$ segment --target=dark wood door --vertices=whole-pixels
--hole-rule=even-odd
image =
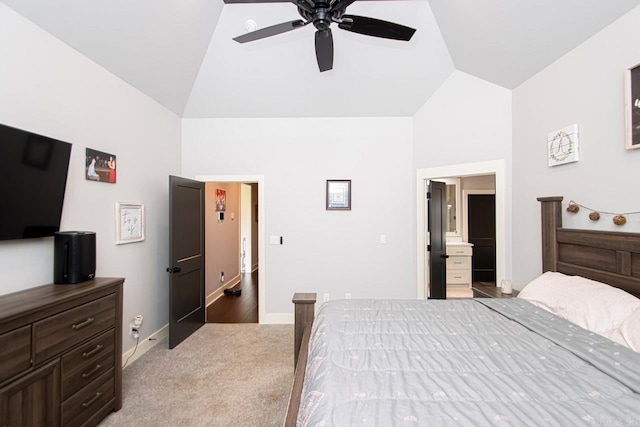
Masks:
[[[170,176],[169,210],[170,214],[170,266],[167,270],[171,273],[170,286],[169,348],[173,348],[188,337],[205,323],[205,310],[204,251],[204,183],[174,176]]]
[[[473,195],[468,195],[468,230],[469,242],[473,244],[472,271],[472,282],[491,282],[495,283],[496,277],[496,238],[495,195]]]
[[[429,299],[446,299],[446,226],[447,216],[446,193],[446,184],[442,182],[429,181],[428,206],[429,255]]]

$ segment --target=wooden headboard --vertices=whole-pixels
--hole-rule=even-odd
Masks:
[[[541,204],[542,222],[542,250],[543,272],[550,271],[555,271],[570,275],[578,275],[614,286],[640,298],[640,234],[636,233],[574,229],[566,229],[562,227],[562,203],[563,197],[542,197],[537,199]]]

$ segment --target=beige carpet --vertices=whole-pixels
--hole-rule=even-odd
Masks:
[[[99,426],[105,426],[282,426],[293,376],[293,325],[225,324],[207,324],[173,350],[169,350],[166,342],[161,342],[123,371],[123,407],[119,412],[110,414]]]

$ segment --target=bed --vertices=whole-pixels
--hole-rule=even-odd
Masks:
[[[561,223],[562,197],[541,198],[543,275],[525,288],[524,298],[456,300],[342,300],[324,304],[314,318],[315,294],[294,295],[296,324],[295,341],[296,374],[284,426],[350,425],[640,425],[640,348],[627,348],[623,329],[636,339],[640,315],[640,234],[564,229]],[[558,292],[549,292],[550,284],[566,292],[570,303],[557,306]],[[594,319],[582,316],[590,304],[595,306],[590,311],[605,314]],[[616,294],[616,306],[607,307],[610,293]],[[581,298],[588,294],[598,295],[590,301]]]

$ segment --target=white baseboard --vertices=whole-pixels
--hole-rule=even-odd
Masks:
[[[167,324],[159,330],[154,333],[146,339],[140,341],[136,349],[135,347],[126,352],[122,356],[122,363],[124,368],[125,363],[129,366],[136,360],[156,345],[160,341],[168,336],[169,330],[169,325]]]
[[[294,313],[267,313],[264,317],[260,319],[260,324],[294,324]]]

